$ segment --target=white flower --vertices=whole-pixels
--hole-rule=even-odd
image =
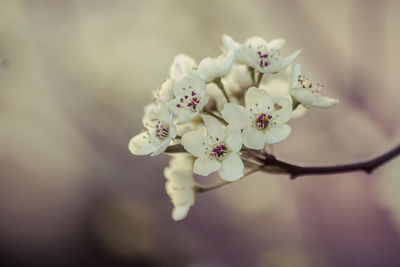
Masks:
[[[291,83],[291,95],[298,101],[302,104],[309,107],[330,108],[336,105],[340,100],[322,96],[319,93],[323,86],[319,84],[314,84],[306,77],[301,74],[301,64],[296,64],[293,68],[292,72]]]
[[[225,127],[216,119],[210,116],[204,115],[202,116],[206,129],[206,133],[203,131],[191,131],[186,133],[182,136],[181,143],[187,151],[197,157],[194,163],[194,172],[200,175],[207,176],[211,173],[217,171],[222,179],[230,181],[236,180],[243,176],[244,165],[238,154],[242,146],[242,141],[241,130],[233,124]]]
[[[143,118],[143,124],[147,130],[135,136],[130,140],[129,145],[130,152],[136,155],[145,155],[150,154],[153,156],[157,155],[165,151],[165,150],[171,142],[171,141],[176,135],[176,130],[172,122],[172,115],[169,111],[165,104],[161,104],[157,106],[155,105],[148,107],[148,113],[145,114]]]
[[[235,56],[237,60],[245,63],[262,73],[273,73],[278,72],[283,69],[287,67],[297,57],[301,50],[296,51],[286,58],[282,58],[280,52],[285,42],[283,39],[275,39],[268,43],[263,39],[259,37],[253,37],[246,40],[245,44],[238,44],[234,40],[228,36],[223,37],[224,42],[224,46],[227,48],[235,49]]]
[[[245,107],[231,103],[225,104],[224,108],[222,111],[223,118],[231,125],[235,125],[243,129],[243,144],[247,147],[253,149],[262,149],[265,144],[263,143],[274,144],[280,142],[287,138],[291,131],[291,127],[285,123],[290,119],[292,111],[291,104],[287,99],[281,99],[274,102],[265,90],[259,89],[255,87],[251,87],[247,92],[245,96]]]
[[[191,155],[184,153],[179,153],[173,155],[168,167],[164,169],[164,176],[166,177],[167,181],[165,186],[167,194],[169,195],[174,206],[172,213],[172,218],[176,221],[181,220],[185,218],[190,208],[194,204],[195,194],[194,189],[195,183],[192,175],[193,173],[193,158]]]
[[[197,116],[198,114],[208,102],[208,97],[206,94],[206,86],[205,82],[198,77],[196,73],[192,72],[188,72],[188,73],[181,75],[177,78],[173,88],[174,95],[174,99],[168,102],[168,108],[175,114],[184,118],[177,124],[187,123]]]
[[[172,64],[169,70],[169,77],[162,83],[161,88],[153,93],[155,98],[160,101],[165,102],[169,101],[174,97],[172,89],[175,83],[176,77],[190,71],[196,67],[196,63],[194,59],[184,54],[178,54],[174,59]]]
[[[202,79],[207,82],[214,80],[216,78],[224,76],[228,73],[233,63],[234,57],[234,50],[231,50],[227,53],[225,53],[221,55],[216,58],[207,57],[201,61],[198,67],[198,73],[201,79]]]

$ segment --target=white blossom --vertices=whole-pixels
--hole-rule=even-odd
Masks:
[[[285,43],[284,39],[277,39],[267,42],[260,37],[254,37],[247,39],[244,44],[239,44],[235,42],[232,38],[228,36],[224,36],[223,39],[224,46],[228,49],[235,49],[235,56],[238,61],[243,62],[247,64],[257,70],[261,73],[273,73],[278,72],[282,70],[292,63],[295,58],[297,57],[301,50],[296,51],[290,55],[284,58],[281,57],[281,53],[280,51]]]
[[[304,105],[308,107],[330,108],[336,105],[340,100],[327,97],[321,96],[319,92],[320,92],[324,85],[317,84],[313,84],[310,79],[302,75],[301,74],[301,64],[296,64],[293,68],[292,72],[291,81],[291,95],[299,102]]]
[[[195,183],[192,175],[193,173],[193,158],[191,155],[184,153],[179,153],[173,155],[168,167],[164,169],[164,176],[166,177],[167,181],[165,185],[166,191],[170,198],[174,206],[172,213],[172,218],[176,221],[184,219],[187,215],[190,208],[194,203],[195,195],[194,189]]]
[[[235,125],[243,129],[243,144],[247,147],[253,149],[262,149],[266,143],[273,144],[280,142],[287,138],[291,131],[291,127],[285,123],[290,119],[292,111],[291,104],[287,99],[279,99],[275,103],[266,91],[252,86],[247,92],[245,96],[245,107],[231,103],[225,104],[224,108],[221,113],[223,117],[229,124]]]
[[[175,114],[181,117],[179,124],[186,123],[194,119],[208,102],[208,96],[206,93],[206,85],[204,81],[199,78],[195,72],[188,72],[188,73],[181,75],[177,78],[175,83],[173,87],[174,98],[168,102],[168,108]]]
[[[169,144],[171,143],[172,139],[176,137],[176,130],[172,122],[172,115],[169,111],[165,104],[160,104],[158,105],[148,106],[148,113],[145,114],[142,121],[146,129],[147,130],[135,136],[130,140],[129,145],[130,152],[136,155],[145,155],[150,154],[153,156],[157,155],[165,151]]]
[[[181,143],[188,152],[197,157],[194,163],[194,172],[200,175],[207,176],[213,172],[217,171],[222,179],[230,181],[236,180],[243,176],[244,165],[239,155],[239,152],[242,146],[242,138],[240,129],[235,125],[230,125],[225,127],[216,119],[207,115],[201,115],[206,128],[206,132],[197,130],[188,132],[182,136]]]
[[[172,89],[175,83],[176,78],[180,75],[184,74],[190,71],[196,67],[196,63],[194,59],[184,54],[178,54],[174,59],[172,64],[169,69],[169,77],[162,83],[161,88],[153,93],[156,100],[164,102],[170,101],[174,97]]]
[[[202,60],[199,65],[198,68],[198,73],[201,79],[202,79],[207,82],[211,81],[215,79],[226,75],[229,71],[233,63],[234,59],[234,50],[230,50],[230,51],[219,56],[215,58],[208,57]]]

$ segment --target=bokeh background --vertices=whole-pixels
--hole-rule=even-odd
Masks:
[[[298,60],[310,76],[326,85],[326,95],[340,98],[340,104],[332,110],[310,110],[304,118],[291,121],[293,134],[275,148],[278,157],[292,161],[315,164],[347,162],[369,158],[398,144],[400,139],[400,87],[399,83],[400,41],[400,1],[343,0],[339,1],[300,0],[296,1],[214,1],[210,0],[106,1],[34,1],[0,0],[0,266],[158,266],[219,267],[238,266],[261,267],[400,266],[400,158],[395,159],[369,176],[362,173],[307,177],[292,181],[283,176],[255,174],[233,185],[199,195],[187,218],[179,223],[170,218],[172,206],[164,190],[163,168],[167,165],[168,155],[155,158],[132,156],[128,150],[128,140],[142,129],[141,120],[144,105],[152,100],[151,91],[160,86],[176,53],[187,53],[198,61],[207,56],[220,54],[221,34],[226,33],[241,41],[256,34],[270,40],[281,36],[287,40],[284,53],[303,48]],[[198,177],[198,182],[211,183],[219,179]]]

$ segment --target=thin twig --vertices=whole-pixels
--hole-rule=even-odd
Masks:
[[[241,180],[245,177],[251,174],[260,170],[261,166],[257,166],[256,168],[250,169],[247,171],[241,179],[234,181],[226,181],[210,186],[195,185],[194,190],[199,193],[210,191],[221,187]]]
[[[294,179],[300,176],[325,174],[347,173],[345,172],[363,171],[369,174],[378,167],[389,161],[394,158],[400,155],[400,145],[397,145],[396,147],[385,153],[370,160],[365,161],[356,163],[345,164],[341,165],[325,166],[302,166],[289,163],[282,161],[277,159],[272,155],[267,154],[263,160],[257,159],[258,161],[262,161],[264,165],[263,169],[270,167],[278,168],[279,173],[285,173],[290,175],[291,179]]]
[[[227,94],[223,84],[222,85],[221,78],[219,77],[213,80],[213,81],[219,88],[221,90],[227,101],[229,103],[231,102],[229,96]]]
[[[204,113],[213,117],[217,119],[225,125],[228,125],[228,123],[221,117],[217,115],[211,111],[205,108],[201,111]]]
[[[263,73],[259,72],[258,71],[257,84],[256,82],[256,87],[260,87],[259,86],[261,82],[263,77]]]

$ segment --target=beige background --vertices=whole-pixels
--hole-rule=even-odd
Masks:
[[[359,173],[321,177],[305,177],[293,182],[282,176],[255,174],[236,184],[198,196],[187,220],[177,223],[169,218],[172,207],[165,192],[162,172],[168,161],[167,155],[154,158],[132,156],[127,149],[129,138],[141,130],[142,107],[151,100],[151,91],[158,88],[168,73],[169,66],[177,53],[187,53],[198,61],[207,56],[218,55],[221,35],[226,32],[240,42],[256,34],[268,39],[283,37],[287,42],[285,52],[303,48],[298,60],[310,76],[326,85],[326,95],[340,98],[340,104],[333,110],[311,110],[304,118],[292,121],[293,133],[286,141],[276,147],[277,155],[288,160],[315,164],[342,162],[364,159],[385,151],[400,142],[399,46],[400,1],[229,1],[195,0],[121,1],[30,1],[0,0],[0,255],[12,264],[59,266],[281,266],[400,266],[400,157],[370,175]],[[219,178],[200,178],[200,182],[211,183]]]

